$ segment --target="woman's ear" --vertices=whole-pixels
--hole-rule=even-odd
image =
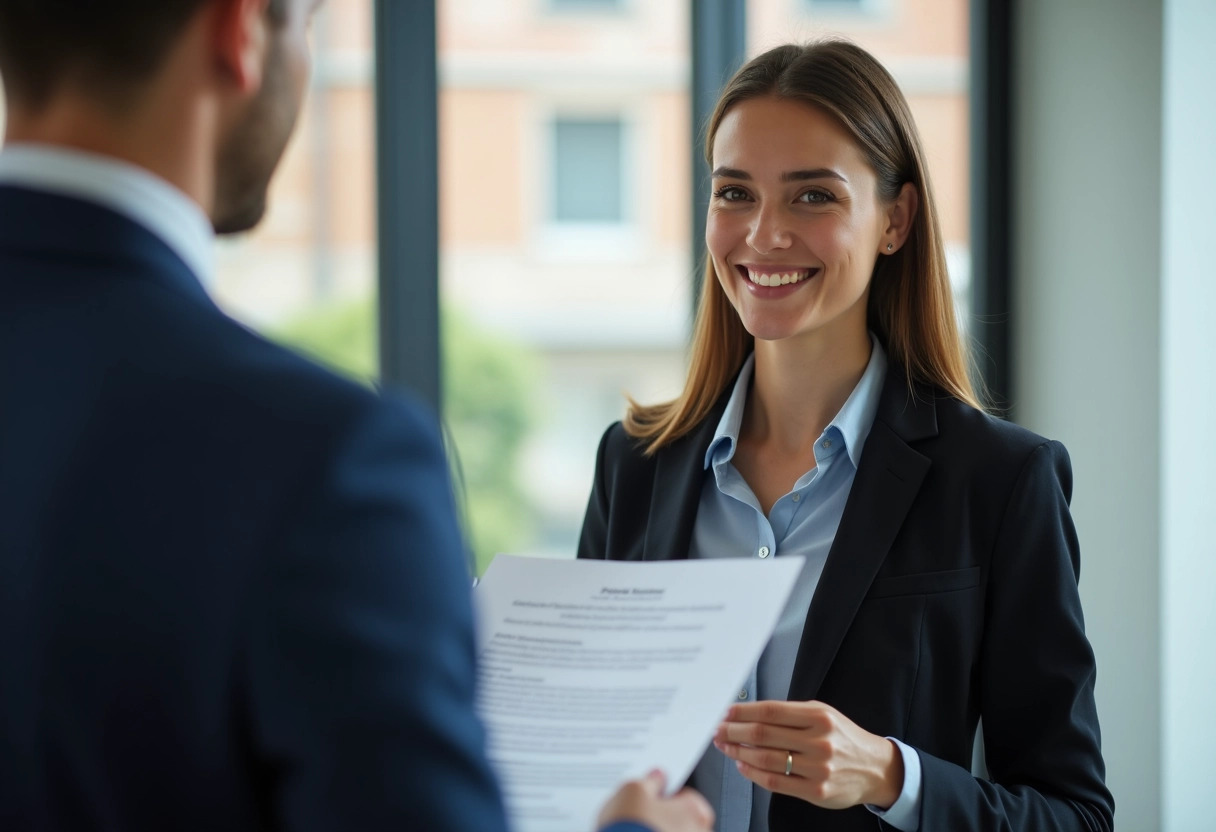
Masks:
[[[219,69],[240,92],[249,95],[257,92],[261,85],[263,69],[268,45],[267,18],[268,0],[219,0],[213,4],[213,50]]]
[[[892,254],[903,246],[912,228],[920,203],[919,193],[913,183],[905,181],[894,201],[888,205],[886,212],[887,226],[880,241],[880,254]]]

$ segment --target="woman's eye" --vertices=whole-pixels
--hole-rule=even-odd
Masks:
[[[735,202],[744,200],[747,196],[746,192],[741,188],[737,186],[731,186],[727,185],[714,192],[713,197],[721,199],[727,202]]]
[[[797,201],[807,204],[823,204],[833,201],[834,197],[829,193],[822,191],[812,190],[800,194]]]

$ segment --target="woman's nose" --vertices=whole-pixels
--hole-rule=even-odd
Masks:
[[[755,214],[747,236],[747,243],[755,251],[762,254],[788,248],[791,242],[791,234],[779,208],[762,206]]]

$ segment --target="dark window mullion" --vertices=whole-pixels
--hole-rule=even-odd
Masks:
[[[701,272],[700,266],[704,258],[704,241],[706,214],[710,188],[709,171],[704,160],[704,127],[713,110],[723,85],[742,64],[746,56],[747,0],[691,0],[691,45],[692,63],[691,86],[692,124],[692,175],[693,193],[691,243],[694,267],[693,299],[694,307],[699,299]]]
[[[439,411],[441,404],[439,324],[438,141],[436,11],[434,2],[387,0],[376,0],[374,13],[378,255],[380,378],[386,385],[410,388]]]
[[[1013,401],[1011,334],[1011,230],[1012,212],[1011,179],[1012,145],[1012,5],[1004,0],[972,0],[970,7],[970,146],[971,168],[970,190],[971,282],[971,331],[978,351],[977,365],[994,409],[1003,414]]]

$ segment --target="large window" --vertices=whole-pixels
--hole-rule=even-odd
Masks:
[[[476,433],[452,424],[472,542],[481,567],[498,551],[573,556],[590,486],[598,440],[607,426],[624,414],[626,392],[648,402],[674,395],[682,380],[691,306],[692,262],[689,240],[689,6],[687,0],[621,3],[503,3],[492,6],[473,0],[442,0],[438,5],[440,108],[441,303],[451,327],[462,333],[445,357],[444,410],[449,422],[484,413]],[[483,386],[466,394],[458,382],[458,359],[474,366]],[[620,7],[612,14],[548,14],[558,7]]]

